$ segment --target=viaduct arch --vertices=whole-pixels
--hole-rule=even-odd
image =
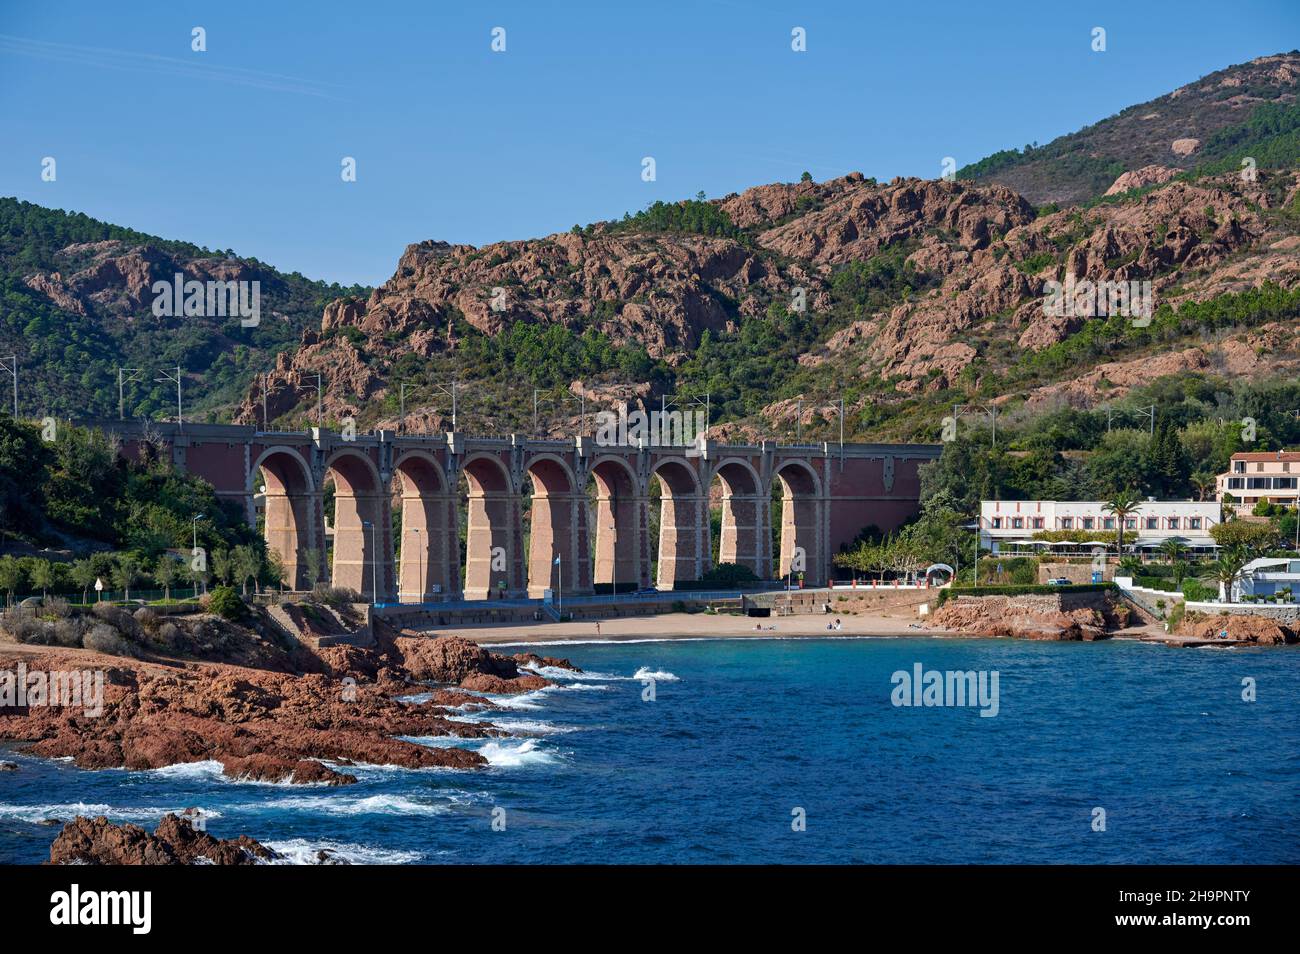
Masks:
[[[704,441],[690,447],[603,445],[582,434],[566,440],[470,437],[463,434],[401,435],[383,430],[350,438],[322,428],[303,432],[263,432],[249,425],[148,424],[176,467],[205,479],[256,527],[260,514],[267,544],[283,561],[286,586],[304,590],[312,585],[311,570],[375,600],[412,602],[499,597],[539,597],[548,589],[576,595],[611,586],[675,588],[696,582],[713,567],[710,510],[721,510],[718,559],[747,566],[765,580],[801,572],[811,585],[825,584],[833,572],[832,557],[867,525],[893,530],[917,511],[920,465],[939,457],[940,446],[887,444],[727,445]],[[77,422],[116,434],[124,455],[140,456],[147,433],[140,423]],[[773,547],[773,492],[781,497],[779,543]],[[328,483],[334,486],[334,519],[326,521],[324,496]],[[651,503],[658,484],[658,536],[652,539]]]

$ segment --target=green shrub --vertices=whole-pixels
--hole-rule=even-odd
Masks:
[[[1142,575],[1135,578],[1133,583],[1137,586],[1169,592],[1178,592],[1179,588],[1173,580],[1157,576]]]
[[[1188,579],[1183,582],[1181,590],[1186,600],[1198,602],[1205,602],[1213,599],[1218,596],[1216,589],[1197,580]]]
[[[734,563],[720,563],[703,575],[700,582],[712,585],[727,586],[740,583],[757,581],[757,577],[749,567]]]
[[[1058,585],[1041,584],[1029,585],[1004,585],[948,587],[940,591],[937,605],[942,606],[950,597],[965,596],[986,596],[999,595],[1006,596],[1093,592],[1112,589],[1116,586],[1111,582],[1098,583]]]
[[[108,623],[97,623],[83,637],[83,648],[98,652],[112,655],[134,657],[139,655],[138,647],[132,642],[124,637]]]
[[[218,586],[211,591],[208,607],[210,611],[228,620],[237,620],[243,617],[246,611],[245,605],[237,592],[233,587],[225,586]]]
[[[1182,602],[1177,602],[1166,618],[1171,631],[1175,630],[1184,617],[1185,611],[1185,604]]]
[[[337,610],[341,610],[353,604],[364,602],[362,596],[356,591],[349,588],[328,586],[324,584],[318,584],[313,590],[313,597],[323,603]]]

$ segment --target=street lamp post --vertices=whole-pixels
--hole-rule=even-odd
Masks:
[[[204,518],[205,514],[198,514],[192,520],[192,529],[193,533],[192,544],[192,552],[191,556],[192,560],[197,554],[197,521]],[[203,581],[203,588],[205,594],[206,592],[206,579],[204,576]],[[190,566],[193,566],[192,561]]]

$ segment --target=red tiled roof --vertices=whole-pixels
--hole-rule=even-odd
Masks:
[[[1300,462],[1300,451],[1286,451],[1280,452],[1274,451],[1272,452],[1242,452],[1234,453],[1231,459],[1235,461],[1256,462],[1274,462],[1278,461],[1287,462]]]

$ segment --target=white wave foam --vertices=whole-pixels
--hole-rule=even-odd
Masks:
[[[507,733],[546,734],[558,734],[579,731],[581,727],[564,725],[533,719],[503,717],[498,713],[489,712],[447,717],[448,721],[466,724],[482,724],[501,729]],[[455,738],[453,737],[425,737],[429,738]]]
[[[105,804],[76,802],[74,803],[32,805],[0,804],[0,818],[16,820],[36,824],[53,817],[65,822],[79,815],[93,818],[102,815],[117,821],[157,821],[167,814],[179,813],[183,809],[172,809],[157,807],[143,807],[121,808]],[[209,819],[222,817],[220,812],[202,809],[204,816]]]
[[[246,776],[232,777],[224,774],[224,768],[221,762],[214,760],[207,760],[191,763],[180,763],[153,769],[144,770],[147,774],[172,780],[216,782],[224,784],[303,788],[329,786],[328,781],[302,783],[294,782],[287,778],[277,781],[258,779]],[[348,771],[349,766],[336,766],[322,759],[313,759],[321,763],[344,772]]]
[[[536,740],[528,739],[517,742],[492,741],[485,744],[477,750],[493,767],[512,768],[543,764],[554,764],[557,760],[556,756],[550,752],[539,748]]]
[[[301,796],[276,799],[250,804],[249,808],[275,811],[284,810],[296,810],[314,812],[326,815],[434,815],[446,813],[449,809],[448,802],[426,802],[398,795],[375,795],[371,796]]]
[[[221,779],[231,781],[223,775],[223,766],[221,762],[214,760],[205,760],[193,762],[176,764],[145,770],[147,774],[157,777],[179,780],[204,780]]]
[[[558,667],[544,666],[538,666],[531,664],[522,664],[519,668],[552,680],[565,681],[608,681],[627,680],[633,678],[615,674],[599,672],[576,672]]]
[[[544,734],[560,734],[578,731],[580,727],[561,725],[540,720],[520,719],[492,719],[492,724],[509,733]]]
[[[672,673],[665,671],[653,670],[648,667],[641,667],[636,672],[632,678],[638,681],[654,680],[655,681],[679,681],[679,677]]]
[[[316,865],[321,863],[317,856],[321,850],[330,852],[337,860],[351,864],[373,864],[380,865],[409,864],[419,861],[422,856],[419,852],[386,849],[370,846],[330,841],[312,842],[299,838],[282,841],[268,841],[263,844],[285,857],[271,862],[280,865]]]
[[[480,694],[485,698],[494,703],[499,709],[536,710],[543,708],[540,704],[546,695],[561,687],[550,686],[517,695]]]

